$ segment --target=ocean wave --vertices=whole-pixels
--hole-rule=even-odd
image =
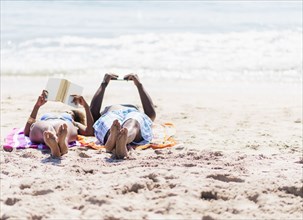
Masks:
[[[69,36],[42,38],[37,38],[17,43],[7,42],[2,46],[1,55],[1,75],[37,75],[100,74],[100,72],[140,72],[142,76],[158,78],[220,80],[249,80],[272,81],[287,81],[302,82],[302,31],[285,30],[283,31],[253,31],[210,34],[194,33],[156,33],[127,35],[111,38],[90,38],[75,36]]]

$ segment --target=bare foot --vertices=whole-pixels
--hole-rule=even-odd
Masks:
[[[68,151],[68,144],[66,136],[67,136],[67,124],[63,123],[65,124],[60,125],[59,129],[58,130],[57,137],[58,135],[58,141],[59,147],[61,154],[62,155],[66,154]]]
[[[61,155],[59,147],[57,142],[56,139],[55,135],[52,132],[48,131],[44,131],[43,134],[43,138],[45,143],[51,150],[51,152],[52,156],[56,157],[60,157]]]
[[[116,146],[116,155],[117,159],[123,159],[123,158],[128,156],[128,151],[126,145],[127,141],[127,137],[128,131],[126,128],[122,128],[119,133],[117,137]]]
[[[121,126],[118,120],[114,120],[114,121],[110,129],[110,133],[106,143],[105,142],[106,151],[108,152],[112,152],[112,151],[116,144],[117,134],[118,136],[119,131],[121,128]]]

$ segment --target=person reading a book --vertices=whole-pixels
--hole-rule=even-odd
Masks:
[[[39,143],[46,144],[51,150],[52,156],[56,157],[60,157],[68,152],[68,143],[72,142],[77,140],[77,136],[78,134],[90,136],[94,135],[93,124],[93,119],[90,111],[89,106],[82,96],[77,95],[73,95],[73,102],[83,106],[85,110],[86,116],[82,112],[78,110],[73,110],[59,114],[48,113],[43,115],[40,119],[36,121],[37,114],[41,106],[47,102],[47,91],[43,90],[41,94],[38,98],[34,106],[30,116],[25,126],[24,131],[25,136],[28,136],[33,143]]]
[[[103,81],[93,97],[90,105],[90,109],[94,120],[94,130],[95,136],[99,141],[100,143],[105,145],[107,152],[112,152],[118,159],[122,159],[128,156],[129,144],[134,145],[143,145],[149,143],[152,139],[152,123],[156,117],[155,109],[152,101],[136,74],[131,74],[124,76],[124,80],[132,80],[137,88],[139,93],[144,112],[139,111],[138,108],[133,105],[114,105],[108,106],[101,112],[100,112],[106,88],[110,81],[118,79],[118,76],[114,74],[105,74]]]

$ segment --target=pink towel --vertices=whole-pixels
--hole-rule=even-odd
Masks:
[[[50,149],[44,144],[38,144],[32,143],[28,137],[24,135],[24,129],[22,128],[14,128],[7,136],[5,139],[5,144],[3,145],[3,149],[6,151],[12,151],[15,149],[25,149],[29,148],[44,149]],[[71,147],[79,145],[79,143],[77,142],[71,142],[70,144],[69,142],[69,147]]]

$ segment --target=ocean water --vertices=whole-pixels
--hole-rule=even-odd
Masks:
[[[282,82],[302,82],[302,1],[12,1],[5,1],[1,0],[1,75],[29,75],[66,76],[70,75],[93,76],[109,72],[115,72],[121,75],[132,72],[138,73],[144,77],[180,79],[197,79],[209,81],[259,81]]]

